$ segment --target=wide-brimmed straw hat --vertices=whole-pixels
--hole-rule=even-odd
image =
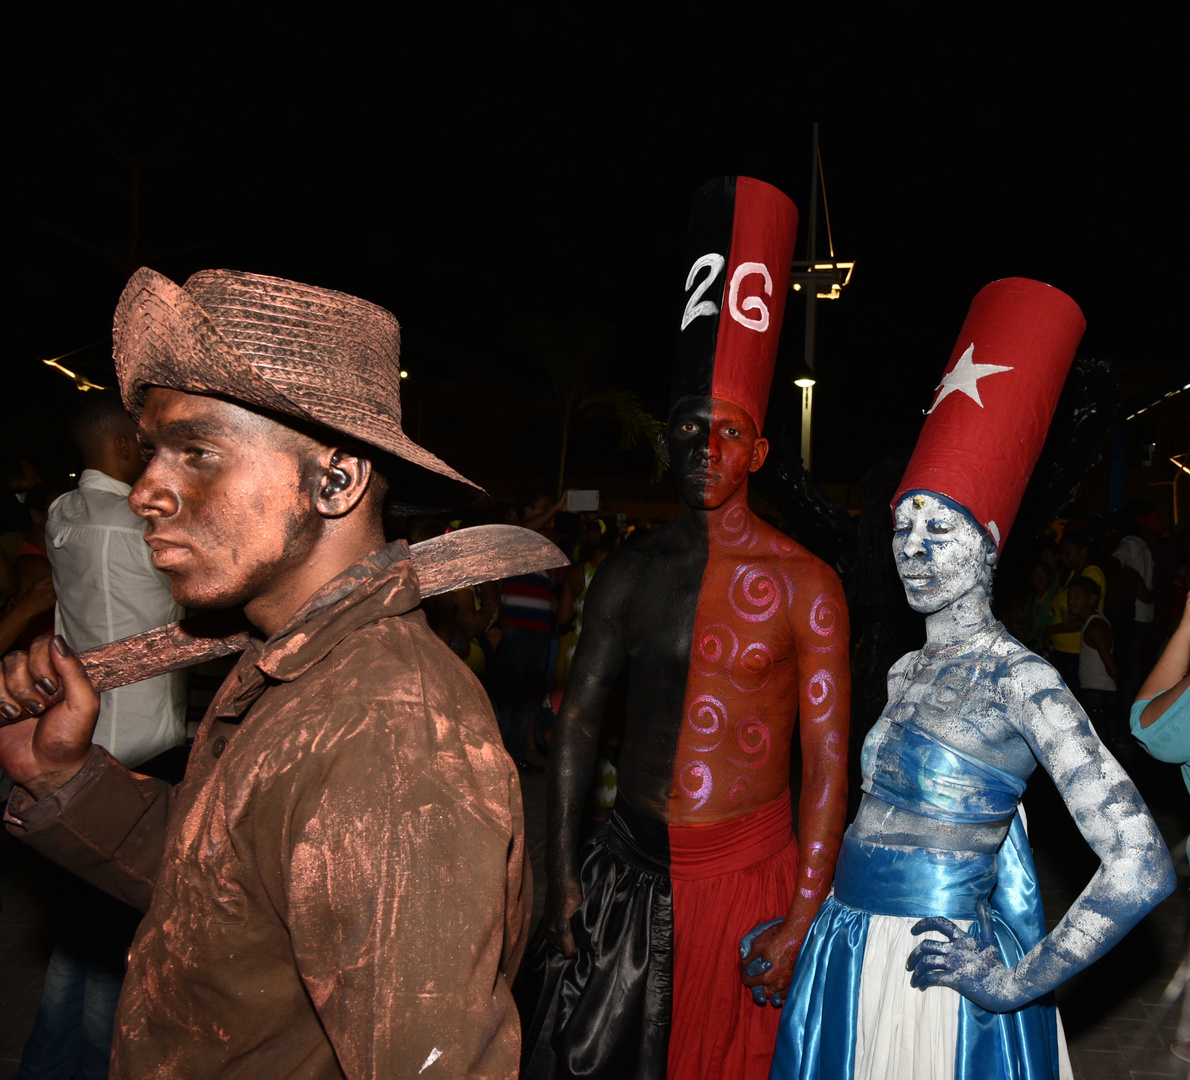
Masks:
[[[396,460],[375,462],[389,477],[394,497],[409,509],[438,509],[470,503],[484,491],[406,436],[401,427],[400,386],[400,328],[395,316],[381,307],[343,293],[268,276],[224,270],[198,271],[181,286],[149,268],[141,268],[132,276],[121,295],[114,318],[114,358],[124,404],[139,419],[149,387],[156,386],[221,397],[325,428],[385,452]]]

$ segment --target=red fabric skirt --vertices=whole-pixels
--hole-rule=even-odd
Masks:
[[[668,1050],[667,1080],[767,1080],[781,1012],[768,1005],[758,1007],[740,978],[738,942],[758,923],[787,915],[794,897],[798,867],[798,846],[793,830],[789,792],[746,816],[706,826],[668,826],[673,897],[673,975],[672,1020]]]

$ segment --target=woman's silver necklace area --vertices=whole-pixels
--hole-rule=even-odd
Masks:
[[[929,665],[948,660],[970,652],[987,652],[1004,632],[1004,625],[997,621],[964,639],[944,646],[932,647],[928,644],[923,647],[918,656],[916,663],[918,671]]]

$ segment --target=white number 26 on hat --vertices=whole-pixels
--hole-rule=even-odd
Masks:
[[[731,317],[742,326],[760,332],[766,331],[770,324],[770,315],[768,307],[759,295],[746,295],[742,301],[738,298],[743,278],[756,274],[761,274],[764,294],[771,297],[773,286],[771,274],[763,262],[741,262],[732,275],[728,293],[728,310]],[[718,315],[719,307],[711,300],[702,298],[723,270],[726,260],[719,253],[707,253],[695,260],[690,269],[686,283],[686,290],[693,288],[685,307],[680,329],[684,331],[696,317]],[[707,275],[694,287],[699,270],[708,269]],[[746,316],[745,312],[756,312]]]

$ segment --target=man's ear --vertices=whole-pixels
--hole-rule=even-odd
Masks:
[[[325,517],[334,518],[344,516],[358,505],[366,493],[372,477],[372,464],[370,460],[357,454],[346,448],[327,448],[319,457],[315,474],[314,508]]]
[[[751,461],[749,467],[749,472],[757,472],[762,466],[767,457],[769,450],[769,445],[768,440],[762,437],[758,437],[755,442]]]
[[[657,437],[657,450],[659,459],[667,465],[671,464],[669,444],[666,431],[662,430]]]
[[[135,437],[131,438],[123,434],[116,434],[113,440],[113,445],[116,455],[121,461],[126,462],[139,457],[141,453],[139,445]]]

